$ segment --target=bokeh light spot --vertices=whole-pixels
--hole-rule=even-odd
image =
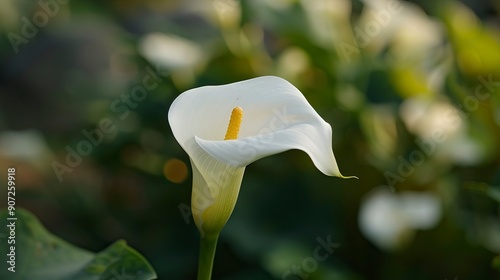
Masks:
[[[166,161],[163,168],[164,176],[170,181],[177,184],[181,183],[187,179],[188,175],[188,169],[186,164],[182,161],[178,159],[174,158]]]

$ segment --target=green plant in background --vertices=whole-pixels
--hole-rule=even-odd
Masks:
[[[260,160],[245,172],[245,178],[234,214],[239,217],[224,226],[217,247],[217,265],[213,279],[286,279],[287,272],[313,255],[315,237],[331,236],[341,247],[308,276],[313,279],[498,279],[500,266],[499,218],[500,160],[500,44],[498,28],[499,1],[301,0],[263,1],[209,0],[193,5],[192,1],[95,1],[7,1],[0,2],[0,24],[4,40],[0,40],[0,172],[6,164],[20,169],[17,204],[31,210],[60,237],[96,253],[118,237],[124,237],[152,263],[160,279],[196,279],[198,232],[190,224],[189,197],[191,193],[187,163],[188,157],[173,138],[163,116],[179,93],[207,84],[224,84],[267,75],[281,76],[297,87],[326,122],[332,124],[335,155],[345,172],[352,170],[364,180],[331,180],[316,171],[305,154],[295,151]],[[50,164],[67,161],[69,151],[90,140],[82,132],[91,132],[96,143],[78,165],[65,173],[61,183]],[[234,103],[218,121],[207,118],[207,131],[221,125],[211,140],[223,138],[233,107],[242,106],[243,112],[239,142],[252,120],[249,108]],[[433,225],[423,228],[406,213],[418,205],[420,209],[436,208],[441,214]],[[385,223],[368,219],[393,246],[383,246],[363,229],[363,212],[384,218]],[[404,197],[411,193],[432,196],[434,203],[424,207]],[[383,211],[371,211],[372,193],[387,184],[377,204]],[[108,280],[131,274],[132,270],[124,267],[105,275]],[[100,122],[110,118],[113,130],[99,137]],[[158,86],[145,88],[143,83],[153,71]],[[282,126],[280,115],[289,113],[284,106],[277,108],[276,127]],[[240,151],[253,153],[253,145],[244,145]],[[179,168],[166,168],[170,162],[177,162]],[[309,187],[334,183],[336,187]],[[27,38],[20,44],[10,38]]]
[[[229,218],[235,206],[243,176],[246,166],[258,159],[292,149],[298,149],[307,153],[320,171],[327,175],[347,178],[340,173],[331,146],[332,131],[330,125],[323,120],[310,105],[300,91],[287,81],[277,77],[266,76],[226,85],[203,87],[190,90],[180,95],[171,106],[168,117],[174,136],[190,157],[193,171],[193,182],[191,206],[194,220],[201,235],[201,243],[199,263],[198,280],[210,279],[218,236]],[[229,124],[226,131],[226,123],[229,118]]]
[[[40,280],[70,280],[124,279],[145,280],[157,279],[156,273],[148,261],[139,253],[127,245],[124,240],[119,240],[104,250],[98,253],[92,253],[70,244],[48,232],[40,223],[35,216],[25,209],[17,209],[14,233],[8,234],[15,237],[15,242],[9,242],[10,245],[5,247],[11,252],[6,252],[7,258],[7,263],[11,262],[15,265],[13,270],[0,269],[0,279],[19,280],[35,279]],[[0,219],[5,222],[10,215],[8,209],[0,211]]]

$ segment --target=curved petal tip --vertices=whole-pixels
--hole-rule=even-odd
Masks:
[[[340,175],[339,177],[343,179],[359,179],[359,177],[355,176],[345,176],[341,174]]]

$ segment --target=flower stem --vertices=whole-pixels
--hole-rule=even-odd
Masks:
[[[210,235],[206,234],[201,237],[200,252],[199,257],[198,276],[197,280],[209,280],[211,279],[213,263],[219,234]]]

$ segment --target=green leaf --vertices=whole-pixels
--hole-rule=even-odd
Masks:
[[[498,270],[500,270],[500,255],[498,256],[497,256],[493,259],[492,263],[492,267]]]
[[[467,189],[484,193],[492,199],[500,203],[500,188],[492,186],[489,186],[488,184],[477,182],[468,182],[463,185]]]
[[[40,280],[147,280],[156,279],[156,273],[147,260],[135,250],[128,246],[124,240],[119,240],[101,252],[96,254],[77,247],[53,235],[47,231],[33,214],[23,209],[17,209],[15,214],[16,220],[7,220],[11,217],[6,209],[0,211],[1,230],[0,239],[1,258],[0,279],[19,280],[29,280],[33,279]],[[11,238],[13,232],[8,226],[15,223],[15,239]],[[8,263],[11,259],[15,261],[14,272],[8,270],[12,263]],[[15,256],[7,256],[13,252]],[[14,251],[11,246],[15,246]]]

